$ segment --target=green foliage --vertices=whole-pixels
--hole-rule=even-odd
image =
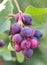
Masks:
[[[20,64],[21,63],[24,61],[24,56],[22,52],[22,51],[21,51],[17,53],[16,51],[17,60]]]
[[[2,11],[0,11],[0,39],[2,39],[6,41],[6,40],[8,41],[4,43],[6,44],[5,45],[7,45],[7,43],[10,41],[6,39],[8,38],[8,34],[4,33],[4,32],[9,30],[10,29],[11,21],[9,19],[8,15],[13,12],[13,7],[12,2],[13,1],[9,0],[3,5],[5,5],[5,9],[2,9]],[[4,58],[3,59],[8,61],[12,60],[11,52],[10,52],[6,46],[5,47],[1,48],[0,49],[0,56]]]
[[[11,22],[8,18],[6,21],[5,17],[3,20],[1,17],[0,22],[0,33],[3,32],[4,32],[10,29]]]
[[[40,15],[46,13],[47,13],[47,8],[37,8],[32,6],[28,6],[25,11],[25,13],[28,13],[32,15],[33,16]]]
[[[20,63],[22,63],[22,65],[47,65],[47,8],[36,8],[37,7],[29,6],[25,9],[25,12],[23,12],[29,14],[32,16],[32,23],[33,23],[33,26],[32,26],[34,29],[39,29],[43,33],[43,37],[41,39],[38,40],[40,41],[40,47],[37,49],[34,50],[34,53],[33,56],[29,60],[26,60],[24,61],[24,57],[21,51],[20,53],[16,53],[17,60],[19,62],[19,65],[21,65]],[[10,50],[12,51],[14,49],[11,47],[11,45],[9,45],[9,48],[10,50],[9,51],[7,46],[8,46],[9,40],[6,39],[8,38],[8,34],[6,33],[6,31],[9,31],[10,28],[10,25],[11,25],[11,21],[10,21],[10,18],[8,16],[11,13],[13,13],[13,9],[14,7],[13,6],[12,0],[9,0],[4,4],[6,6],[5,9],[4,9],[0,12],[0,39],[2,39],[5,40],[6,43],[5,44],[7,44],[7,46],[6,45],[4,47],[0,48],[0,55],[4,60],[6,60],[6,61],[16,61],[16,58],[15,57],[13,58],[10,51]],[[41,7],[41,5],[43,6],[44,3],[44,7],[45,7],[45,1],[47,3],[47,1],[46,0],[40,0],[38,1],[38,0],[35,0],[35,1],[32,0],[32,3],[34,6],[40,6]],[[27,1],[30,1],[31,2],[30,0],[27,0],[27,1],[26,0],[22,2],[25,2],[25,1],[27,2]],[[36,4],[34,4],[35,2]],[[42,2],[44,2],[42,3]],[[27,4],[29,4],[27,3]],[[14,10],[15,11],[15,9]],[[21,3],[21,2],[20,2]],[[22,6],[23,7],[23,6]],[[24,62],[23,61],[24,61]],[[23,62],[23,63],[22,63]],[[11,65],[12,65],[12,64]]]

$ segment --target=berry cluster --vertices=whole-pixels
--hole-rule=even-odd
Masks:
[[[41,36],[42,38],[42,34],[39,30],[35,30],[31,27],[32,23],[32,19],[30,15],[28,14],[23,14],[19,13],[14,16],[16,17],[14,17],[17,22],[18,23],[15,23],[11,25],[9,34],[12,35],[12,41],[13,41],[16,52],[20,52],[22,50],[23,53],[26,58],[29,58],[32,54],[33,56],[33,49],[34,49],[40,46],[40,42],[38,40]],[[21,26],[21,21],[22,21],[22,25],[23,25],[25,26]],[[20,25],[18,24],[19,22],[20,24]]]

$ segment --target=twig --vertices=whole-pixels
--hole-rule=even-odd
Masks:
[[[22,11],[21,11],[18,3],[17,0],[14,0],[15,3],[19,13],[22,13]]]

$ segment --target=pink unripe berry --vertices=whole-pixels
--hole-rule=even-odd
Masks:
[[[16,44],[15,47],[16,52],[20,52],[21,50],[21,46],[18,44]]]
[[[31,48],[36,48],[40,46],[40,43],[35,39],[31,39]]]

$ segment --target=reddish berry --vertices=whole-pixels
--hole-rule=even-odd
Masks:
[[[40,43],[35,39],[31,39],[31,48],[36,48],[40,46]]]
[[[18,44],[16,44],[15,47],[16,52],[20,52],[21,50],[21,46]]]
[[[23,40],[21,44],[21,48],[24,49],[28,50],[30,47],[30,41],[24,40]]]

